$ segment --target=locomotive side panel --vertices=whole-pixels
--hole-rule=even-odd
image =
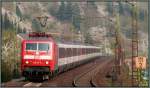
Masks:
[[[54,44],[54,49],[53,53],[54,65],[54,71],[58,70],[58,62],[59,52],[57,51],[59,51],[57,46],[55,42]]]

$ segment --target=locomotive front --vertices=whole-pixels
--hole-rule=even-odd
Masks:
[[[22,41],[22,59],[21,63],[22,61],[21,67],[23,76],[27,78],[40,77],[42,76],[51,74],[52,70],[53,72],[56,61],[57,58],[55,57],[56,51],[55,53],[56,47],[54,41],[50,38],[44,34],[36,35],[38,34],[34,35],[36,34],[32,35],[29,35],[29,39],[25,40]]]

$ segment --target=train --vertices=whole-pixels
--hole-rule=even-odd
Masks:
[[[49,79],[55,75],[68,70],[69,69],[76,67],[82,64],[94,59],[96,57],[98,57],[102,55],[101,51],[101,47],[87,45],[77,44],[73,44],[57,43],[50,34],[42,33],[37,33],[33,32],[33,33],[19,35],[22,37],[21,48],[21,70],[22,76],[26,78],[27,79],[42,78],[43,80],[45,79]]]

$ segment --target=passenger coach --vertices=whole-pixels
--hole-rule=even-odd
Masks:
[[[20,34],[23,40],[22,41],[21,60],[21,67],[22,75],[27,78],[29,79],[36,78],[40,78],[47,79],[52,76],[56,74],[64,71],[79,65],[93,59],[96,57],[101,56],[101,51],[100,53],[101,48],[100,47],[92,46],[79,45],[71,44],[63,44],[59,43],[57,44],[49,34],[41,33],[31,33],[29,34]]]

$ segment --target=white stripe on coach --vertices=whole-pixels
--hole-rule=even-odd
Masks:
[[[58,44],[58,47],[67,48],[100,48],[102,47],[90,46],[80,45],[76,45],[64,44]]]
[[[82,55],[78,56],[75,56],[63,58],[59,58],[58,61],[58,66],[64,65],[65,64],[69,64],[70,63],[79,61],[84,60],[88,58],[88,59],[91,58],[98,56],[101,56],[103,54],[99,53],[93,53],[91,54]]]

